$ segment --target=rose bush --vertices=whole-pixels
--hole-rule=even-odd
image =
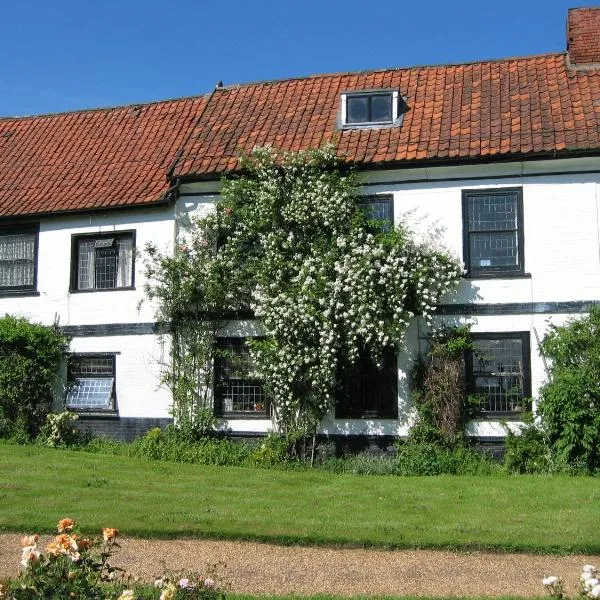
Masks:
[[[58,535],[44,547],[40,544],[40,536],[36,534],[22,538],[21,572],[18,578],[0,584],[0,600],[113,600],[138,599],[183,600],[222,600],[225,596],[212,577],[200,576],[194,573],[185,573],[177,576],[169,575],[156,579],[153,586],[144,585],[137,579],[127,575],[123,570],[110,565],[109,560],[120,546],[117,542],[120,531],[114,528],[103,528],[99,538],[85,537],[77,531],[75,521],[70,518],[63,518],[57,524]]]

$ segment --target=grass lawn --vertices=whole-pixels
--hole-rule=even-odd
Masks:
[[[188,465],[23,446],[0,445],[0,530],[30,532],[53,531],[57,520],[68,515],[77,519],[85,531],[96,531],[103,526],[119,527],[124,535],[144,537],[203,537],[249,539],[286,543],[370,545],[374,546],[471,549],[520,550],[539,552],[600,552],[597,526],[600,521],[600,480],[591,477],[533,476],[462,477],[454,476],[404,478],[398,477],[338,475],[317,471],[292,471]]]

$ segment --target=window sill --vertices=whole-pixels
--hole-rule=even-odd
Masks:
[[[40,292],[35,290],[20,290],[0,290],[0,298],[21,297],[35,297],[40,296]]]
[[[229,420],[263,420],[270,419],[266,412],[250,412],[246,413],[234,412],[226,413],[218,414],[216,417]]]
[[[464,279],[470,280],[483,279],[531,279],[532,277],[531,273],[515,272],[514,273],[508,272],[489,272],[485,273],[481,273],[471,274],[464,275]]]
[[[515,421],[519,422],[523,420],[528,413],[529,415],[531,411],[523,410],[521,411],[499,412],[484,412],[481,414],[479,419],[474,419],[476,422],[477,420],[484,421]]]
[[[136,290],[135,286],[130,286],[128,287],[109,288],[103,289],[87,289],[83,290],[73,289],[70,290],[70,294],[78,294],[102,292],[111,292],[130,291],[134,291]]]
[[[83,409],[69,408],[67,410],[76,414],[79,418],[83,420],[87,418],[94,419],[101,418],[118,419],[119,415],[118,411],[110,409],[103,411],[94,410],[87,411]]]
[[[393,421],[399,418],[396,416],[385,415],[385,416],[373,414],[362,414],[364,415],[341,416],[335,415],[334,419],[338,421],[343,420],[363,420],[361,421],[370,420],[386,420]]]

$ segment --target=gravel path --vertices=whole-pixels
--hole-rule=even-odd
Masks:
[[[477,595],[500,596],[505,595],[534,596],[545,595],[540,579],[546,575],[559,575],[565,579],[567,592],[573,593],[583,565],[589,563],[600,566],[600,556],[543,556],[523,554],[464,553],[441,551],[396,551],[302,547],[288,547],[245,542],[199,540],[146,540],[122,538],[122,548],[111,563],[147,580],[162,573],[164,567],[171,569],[189,569],[204,572],[207,565],[223,562],[218,572],[220,580],[228,583],[232,592],[259,594],[307,594],[326,593],[344,595],[421,595],[470,596]],[[17,574],[20,557],[20,535],[0,533],[0,577]]]

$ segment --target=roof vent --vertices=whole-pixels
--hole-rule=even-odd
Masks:
[[[580,66],[592,63],[600,63],[600,7],[586,7],[584,8],[573,8],[568,10],[567,29],[567,46],[570,63],[574,65]]]

